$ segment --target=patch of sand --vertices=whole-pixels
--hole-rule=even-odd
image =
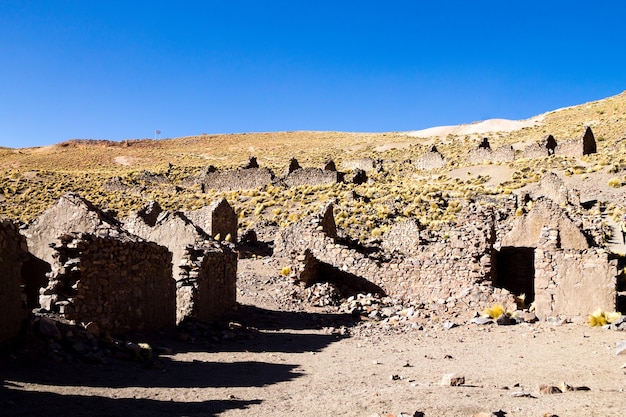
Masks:
[[[135,162],[135,158],[128,156],[118,156],[113,159],[114,163],[119,165],[126,166],[132,166]]]
[[[378,146],[373,149],[377,152],[383,152],[394,149],[405,149],[411,146],[412,144],[408,142],[395,142],[393,143],[386,143]]]
[[[457,178],[465,181],[469,179],[476,178],[479,176],[489,176],[489,180],[483,185],[486,187],[496,187],[506,181],[510,181],[514,170],[506,166],[492,165],[478,165],[476,166],[472,166],[455,169],[446,174],[451,178]]]
[[[455,135],[460,136],[474,134],[483,134],[491,132],[509,132],[519,130],[523,128],[536,126],[543,120],[544,116],[542,115],[525,120],[491,119],[470,124],[464,124],[452,126],[444,126],[434,127],[426,129],[408,132],[407,135],[415,137],[421,137],[425,138],[432,137],[445,137],[449,135]]]

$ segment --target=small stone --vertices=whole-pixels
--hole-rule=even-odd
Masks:
[[[61,334],[56,325],[54,321],[46,317],[42,317],[39,322],[39,330],[41,334],[52,338],[56,340],[61,340]]]
[[[440,383],[441,386],[459,386],[465,384],[465,378],[464,376],[460,376],[455,373],[444,374]]]
[[[487,317],[483,317],[482,316],[478,317],[472,318],[470,322],[474,324],[481,325],[493,324],[494,322],[491,318]]]
[[[523,391],[514,391],[516,392],[512,392],[511,395],[513,397],[522,397],[533,398],[533,396],[529,393],[527,393]]]
[[[558,317],[547,317],[546,320],[547,323],[550,324],[557,326],[559,326],[563,325],[567,323],[567,321],[566,319],[562,319]]]
[[[390,380],[394,381],[399,380],[400,380],[403,378],[399,375],[395,374],[390,376]]]
[[[173,349],[169,347],[161,346],[157,347],[154,350],[155,353],[161,355],[169,355],[173,354]]]
[[[617,342],[616,351],[616,355],[626,355],[626,340],[622,340],[622,341]]]
[[[496,319],[496,323],[499,325],[509,325],[514,324],[514,323],[508,315],[504,314],[502,314]]]
[[[442,325],[445,330],[449,330],[455,327],[459,327],[458,326],[456,323],[449,321],[447,321],[442,324],[444,325]]]
[[[539,387],[539,392],[542,394],[547,395],[558,394],[563,392],[559,387],[542,384]]]
[[[96,337],[98,337],[100,336],[100,332],[98,324],[95,322],[90,322],[85,325],[85,330],[89,333]]]

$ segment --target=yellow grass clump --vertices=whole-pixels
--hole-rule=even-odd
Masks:
[[[588,323],[590,327],[599,326],[603,326],[614,322],[621,318],[622,314],[619,312],[606,312],[599,308],[588,316]]]
[[[495,304],[488,308],[483,311],[483,315],[489,317],[493,319],[496,319],[500,317],[507,312],[505,311],[504,307],[500,304]]]

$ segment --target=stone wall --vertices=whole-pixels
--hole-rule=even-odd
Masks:
[[[40,301],[42,308],[57,312],[66,319],[85,324],[95,323],[98,329],[113,334],[122,334],[132,331],[153,331],[175,324],[176,313],[175,298],[175,284],[172,278],[171,255],[167,248],[129,235],[115,237],[82,233],[66,233],[54,244],[55,260],[48,285],[41,290]]]
[[[196,220],[203,222],[201,229],[180,212],[161,211],[154,207],[155,202],[147,204],[151,208],[149,216],[144,208],[129,217],[124,224],[127,230],[140,237],[167,247],[172,254],[173,276],[176,283],[176,318],[179,323],[186,318],[195,318],[201,320],[213,320],[233,306],[236,301],[236,294],[234,290],[236,284],[237,256],[230,248],[217,242],[202,229],[208,228],[211,233],[224,233],[223,237],[230,233],[236,238],[237,217],[234,211],[225,199],[220,199],[203,209],[193,212]],[[154,220],[154,212],[160,213]]]
[[[0,332],[0,344],[14,337],[19,333],[22,323],[27,317],[28,311],[25,307],[25,300],[22,288],[25,283],[22,278],[22,266],[27,257],[27,247],[25,238],[19,234],[17,226],[12,221],[5,219],[0,219]]]
[[[608,311],[615,311],[617,306],[617,261],[609,259],[608,254],[604,251],[593,248],[585,250],[559,249],[559,232],[556,228],[543,227],[535,252],[535,309],[537,316],[543,319],[553,316],[576,317],[585,317],[599,308]]]
[[[186,217],[190,219],[195,225],[199,227],[209,236],[214,237],[218,235],[224,240],[230,234],[230,242],[237,242],[238,224],[237,214],[227,200],[223,198],[214,201],[209,205],[197,210],[185,212]]]
[[[206,241],[202,244],[190,245],[186,247],[180,266],[182,272],[176,283],[177,322],[182,322],[186,317],[204,321],[212,321],[222,316],[233,308],[236,304],[237,254],[228,247],[220,245],[213,241]]]
[[[536,143],[531,144],[523,150],[523,158],[531,159],[550,156],[550,155],[555,154],[556,149],[558,145],[556,141],[552,135],[548,135],[540,141]]]
[[[422,155],[415,161],[415,165],[418,169],[423,170],[431,170],[440,168],[446,165],[448,161],[438,151],[434,145],[430,150]]]
[[[387,233],[385,233],[381,246],[385,250],[390,253],[397,253],[410,256],[415,255],[419,253],[420,237],[420,230],[421,230],[418,220],[411,219],[394,224]]]
[[[479,164],[487,162],[510,162],[515,160],[515,152],[512,146],[502,146],[494,150],[490,148],[480,147],[470,151],[467,158],[468,164]]]
[[[206,237],[189,219],[179,212],[162,211],[157,202],[150,202],[136,213],[132,213],[124,222],[124,226],[127,231],[146,240],[167,247],[172,254],[173,272],[174,279],[177,280],[181,272],[179,265],[184,256],[186,245],[192,245]],[[146,213],[146,207],[151,207],[150,213]],[[159,214],[153,219],[155,213]]]
[[[540,199],[535,201],[533,207],[530,212],[515,220],[511,231],[503,237],[501,243],[503,247],[535,247],[543,226],[550,226],[559,230],[560,242],[560,247],[567,249],[584,249],[589,248],[589,243],[585,234],[581,231],[581,227],[568,216],[566,211],[551,200],[547,199]]]
[[[273,172],[267,168],[264,167],[260,168],[252,168],[231,170],[223,172],[218,171],[205,173],[196,179],[196,183],[198,183],[204,191],[211,189],[218,191],[228,191],[252,189],[259,188],[267,185],[273,183],[275,176]]]
[[[68,193],[63,196],[54,204],[46,210],[26,228],[21,231],[27,240],[29,251],[38,258],[49,264],[53,262],[52,255],[54,251],[50,246],[60,235],[70,232],[77,232],[94,233],[99,235],[116,236],[122,235],[121,223],[97,208],[90,202],[75,193]]]
[[[369,158],[362,158],[360,159],[344,161],[341,165],[342,168],[348,170],[354,170],[358,169],[362,170],[366,172],[373,171],[382,171],[382,161]]]
[[[578,138],[561,142],[556,149],[556,153],[560,155],[575,157],[596,153],[596,143],[594,135],[590,127],[587,126],[582,135]]]
[[[386,293],[402,299],[448,304],[449,309],[470,301],[480,304],[494,301],[493,294],[489,295],[492,276],[492,250],[495,234],[493,213],[478,207],[467,211],[457,225],[449,225],[437,231],[425,231],[420,235],[425,244],[416,247],[409,256],[385,256],[369,255],[342,244],[325,233],[320,223],[321,216],[306,219],[280,231],[276,238],[274,256],[291,258],[295,272],[306,283],[327,278],[324,274],[317,275],[311,265],[322,264],[326,266],[326,271],[339,271],[345,277],[359,278],[377,286]],[[468,300],[468,294],[474,294]]]
[[[322,185],[331,185],[339,182],[339,173],[336,171],[307,167],[309,168],[299,168],[292,171],[281,180],[286,184],[287,187],[295,187],[305,185],[315,186]]]

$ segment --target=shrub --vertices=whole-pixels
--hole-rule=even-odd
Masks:
[[[615,188],[620,188],[623,184],[621,179],[617,177],[612,177],[614,178],[609,179],[608,184],[610,187]]]

